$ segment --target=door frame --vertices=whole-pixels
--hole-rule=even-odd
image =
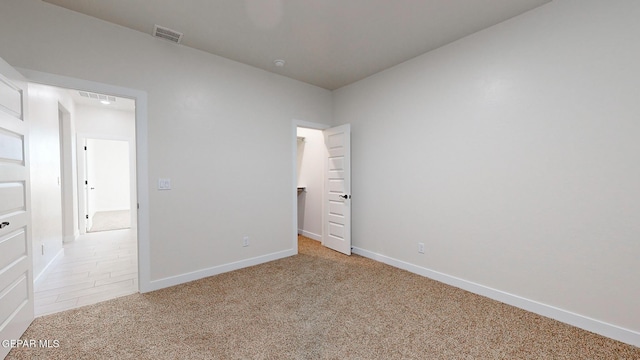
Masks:
[[[297,179],[297,131],[298,127],[319,130],[325,130],[331,127],[331,125],[317,123],[294,119],[292,122],[291,134],[292,154],[292,180],[291,184],[292,204],[292,248],[297,255],[298,251],[298,227],[297,220],[298,222]],[[323,200],[322,223],[322,231],[320,235],[323,236],[324,232],[324,202]]]
[[[137,221],[138,259],[138,287],[140,293],[145,293],[153,290],[151,285],[150,270],[149,203],[148,147],[148,94],[144,91],[86,80],[21,68],[16,68],[30,82],[59,87],[113,95],[136,100],[135,118],[136,140],[136,165]]]

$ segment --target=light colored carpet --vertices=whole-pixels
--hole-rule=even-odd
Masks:
[[[316,241],[300,238],[299,255],[142,295],[137,294],[36,319],[22,338],[60,340],[59,348],[41,349],[36,348],[14,349],[8,359],[418,359],[640,359],[640,349],[401,270],[355,255],[348,257],[323,248]]]
[[[129,210],[122,210],[118,211],[104,211],[96,212],[92,218],[92,225],[89,232],[93,232],[114,230],[130,228],[131,226],[131,215]]]

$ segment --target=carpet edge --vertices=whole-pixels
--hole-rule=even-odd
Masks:
[[[509,293],[436,271],[364,249],[353,246],[352,253],[419,275],[483,296],[531,312],[616,340],[633,346],[640,347],[640,332],[638,332],[559,308]]]

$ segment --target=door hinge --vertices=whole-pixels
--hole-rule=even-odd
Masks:
[[[84,150],[86,151],[87,150],[87,146],[84,146]]]
[[[84,218],[89,219],[89,216],[87,215],[84,216],[86,217]]]
[[[140,209],[140,205],[141,204],[137,203],[137,209]]]
[[[88,181],[86,179],[85,181],[85,185],[88,185]]]

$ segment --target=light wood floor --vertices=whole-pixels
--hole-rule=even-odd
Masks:
[[[135,230],[129,229],[119,230],[91,233],[81,236],[75,241],[64,245],[64,254],[57,259],[43,279],[39,280],[35,288],[35,316],[40,316],[87,305],[138,292],[137,257],[137,242]]]

